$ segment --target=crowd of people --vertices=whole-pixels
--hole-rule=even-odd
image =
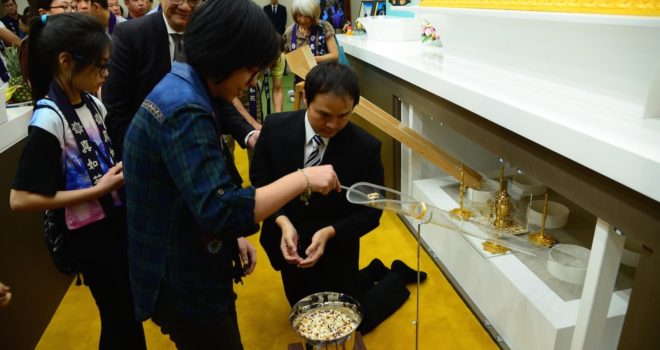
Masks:
[[[146,349],[142,321],[152,319],[179,349],[243,349],[236,314],[234,284],[254,271],[257,251],[245,237],[258,232],[263,221],[260,239],[273,268],[280,271],[287,300],[291,305],[308,294],[323,291],[341,292],[357,297],[366,312],[362,330],[366,333],[392,313],[409,297],[405,284],[416,281],[416,273],[398,260],[389,269],[378,259],[359,271],[359,239],[379,225],[381,211],[348,203],[339,185],[365,181],[382,185],[384,177],[378,140],[349,121],[360,96],[358,78],[351,68],[337,63],[338,55],[333,26],[322,20],[318,0],[292,0],[292,25],[283,29],[281,14],[288,11],[275,0],[262,9],[250,0],[161,0],[157,7],[144,0],[124,0],[128,15],[123,18],[116,0],[39,0],[22,45],[26,57],[25,80],[30,82],[34,110],[25,147],[19,161],[9,200],[13,210],[54,211],[77,270],[95,298],[101,320],[100,349]],[[307,74],[305,86],[306,110],[271,114],[261,125],[249,103],[246,109],[238,96],[258,83],[256,77],[269,70],[281,97],[281,80],[285,65],[282,54],[308,44],[319,64]],[[224,135],[231,135],[241,146],[255,150],[249,174],[253,186],[244,187]],[[12,298],[9,288],[0,283],[0,308]]]

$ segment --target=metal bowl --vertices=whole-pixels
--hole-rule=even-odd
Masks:
[[[297,302],[293,307],[289,317],[289,321],[291,325],[302,338],[308,349],[311,348],[316,349],[345,349],[349,350],[353,349],[355,341],[355,331],[359,325],[362,319],[362,312],[359,303],[353,298],[345,294],[333,292],[320,292],[308,296]],[[322,340],[305,337],[299,330],[300,322],[303,317],[322,310],[333,310],[347,316],[354,324],[351,330],[340,336],[335,338]]]

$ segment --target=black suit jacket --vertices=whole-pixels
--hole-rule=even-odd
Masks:
[[[278,271],[286,264],[280,249],[281,231],[274,220],[280,215],[286,215],[296,228],[299,236],[299,254],[302,256],[314,233],[321,228],[331,225],[336,229],[336,236],[329,240],[323,255],[315,267],[322,265],[331,265],[333,270],[340,274],[358,274],[359,244],[360,237],[377,227],[382,213],[380,210],[349,203],[346,199],[346,191],[325,195],[314,193],[307,207],[298,197],[291,201],[280,210],[265,220],[261,232],[260,241],[266,252],[273,267]],[[258,187],[266,185],[303,167],[305,140],[305,110],[273,114],[266,119],[253,157],[250,172],[250,178],[253,184]],[[385,177],[380,157],[380,142],[364,130],[349,122],[346,127],[331,139],[323,157],[322,164],[332,164],[342,184],[348,186],[361,181],[382,185]]]
[[[165,21],[161,12],[152,14],[118,24],[115,29],[112,36],[113,44],[109,74],[102,90],[102,100],[108,112],[105,122],[115,150],[120,158],[125,134],[133,117],[146,97],[157,84],[171,69],[171,61],[169,47],[169,38]],[[232,134],[243,148],[245,147],[244,138],[253,129],[234,108],[231,103],[222,101],[216,104],[217,108],[223,111],[217,115],[223,115],[223,119],[219,121],[221,129],[224,133]]]
[[[273,13],[271,4],[267,4],[263,9],[274,26],[277,32],[281,35],[283,35],[286,26],[287,18],[287,11],[286,7],[280,4],[277,5],[277,9],[276,13]]]

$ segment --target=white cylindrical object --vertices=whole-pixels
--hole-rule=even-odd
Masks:
[[[553,276],[563,281],[574,284],[583,284],[587,269],[589,258],[590,250],[580,246],[569,244],[559,244],[550,249],[548,256],[547,269]]]
[[[548,207],[545,225],[545,229],[553,229],[560,228],[566,225],[570,211],[565,205],[552,201],[548,201]],[[531,202],[527,217],[528,221],[528,225],[535,225],[540,227],[542,223],[544,200],[537,200]]]
[[[522,195],[539,195],[544,194],[547,190],[547,186],[535,180],[528,176],[521,174],[517,174],[512,177],[512,190]]]

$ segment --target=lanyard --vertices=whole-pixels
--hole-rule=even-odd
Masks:
[[[114,30],[114,28],[116,24],[117,19],[115,14],[113,12],[109,12],[109,13],[108,34],[112,34]]]
[[[111,145],[109,136],[103,122],[103,119],[91,97],[86,92],[80,95],[92,115],[101,136],[102,142],[105,152],[93,141],[89,137],[79,117],[70,102],[61,88],[55,81],[52,81],[49,88],[48,97],[53,100],[64,116],[73,134],[84,164],[92,185],[96,185],[103,175],[101,167],[99,163],[99,157],[102,157],[108,167],[114,166],[114,151]],[[106,195],[99,199],[104,211],[109,214],[114,206],[110,195]],[[110,155],[109,159],[106,154]]]
[[[313,55],[316,56],[321,56],[327,54],[326,49],[325,36],[322,25],[320,24],[316,26],[313,26],[310,31],[309,45]],[[291,48],[291,52],[297,48],[297,40],[298,24],[294,24],[294,27],[292,31]]]
[[[248,111],[251,116],[259,123],[263,123],[263,112],[261,117],[258,115],[257,104],[262,102],[258,101],[258,96],[257,92],[261,93],[263,91],[266,96],[266,115],[271,114],[271,108],[270,104],[271,102],[269,82],[269,75],[270,77],[269,69],[265,69],[264,72],[263,85],[258,91],[257,88],[250,86],[248,89]]]

